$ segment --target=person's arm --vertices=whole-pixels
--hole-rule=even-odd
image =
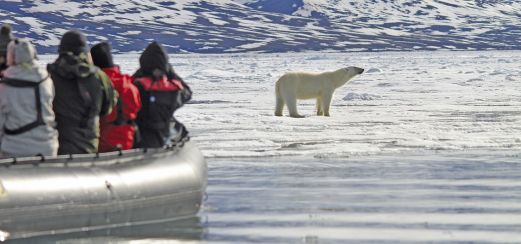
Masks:
[[[0,84],[0,148],[1,146],[2,139],[4,135],[4,127],[6,119],[6,105],[4,100],[3,97],[6,97],[1,95],[2,94],[5,92],[5,86],[2,84]]]
[[[181,93],[181,100],[183,104],[191,100],[192,95],[192,91],[191,89],[185,81],[174,71],[173,66],[169,64],[168,67],[167,75],[169,79],[174,79],[180,81],[183,87],[183,88],[180,93]]]
[[[118,97],[118,95],[117,91],[113,88],[112,83],[110,79],[102,70],[98,69],[97,72],[97,76],[100,80],[102,87],[103,96],[102,101],[100,115],[103,116],[111,113],[112,112],[112,108],[116,105]]]
[[[0,78],[4,77],[3,76],[3,72],[7,69],[6,58],[2,55],[0,55]]]

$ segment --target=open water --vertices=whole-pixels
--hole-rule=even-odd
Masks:
[[[16,241],[22,243],[50,242],[65,243],[157,243],[188,242],[233,243],[416,243],[521,243],[521,153],[499,152],[422,154],[397,156],[393,155],[369,156],[327,160],[312,160],[285,157],[263,158],[226,158],[209,160],[209,179],[206,199],[199,215],[192,219],[77,233],[47,236]]]

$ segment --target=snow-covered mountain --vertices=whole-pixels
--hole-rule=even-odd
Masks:
[[[446,49],[464,50],[503,49],[519,49],[521,30],[521,2],[513,0],[351,0],[189,0],[167,1],[163,0],[0,0],[0,22],[13,24],[17,36],[32,38],[37,45],[40,53],[55,53],[61,34],[70,29],[79,29],[87,33],[90,42],[110,40],[118,52],[140,51],[152,40],[158,40],[172,52],[221,53],[246,52],[294,52],[314,50],[329,51],[431,50]]]

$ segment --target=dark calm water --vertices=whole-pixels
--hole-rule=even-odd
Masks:
[[[68,234],[52,235],[16,241],[12,243],[145,243],[199,242],[222,243],[404,243],[431,242],[440,243],[521,243],[521,152],[483,152],[479,153],[456,153],[379,156],[367,156],[333,159],[313,159],[283,157],[263,158],[226,158],[208,159],[209,177],[207,196],[203,208],[197,217],[187,220]]]

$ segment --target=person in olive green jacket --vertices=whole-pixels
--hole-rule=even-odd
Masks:
[[[103,71],[93,65],[90,56],[86,38],[80,31],[68,31],[61,39],[58,52],[60,54],[54,63],[49,64],[47,68],[54,82],[55,89],[56,93],[53,104],[57,124],[59,145],[58,154],[75,154],[94,153],[98,151],[99,137],[99,123],[100,117],[110,113],[117,100],[117,93],[114,89],[110,80]]]

